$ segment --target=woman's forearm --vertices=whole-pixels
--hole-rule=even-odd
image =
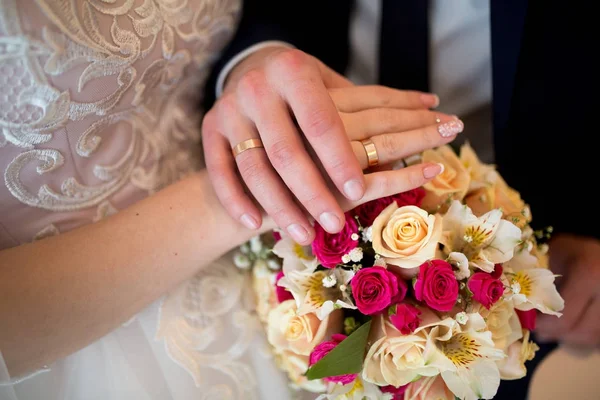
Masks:
[[[16,376],[70,354],[108,333],[146,306],[214,260],[257,233],[245,229],[227,215],[219,203],[210,185],[207,174],[203,171],[179,182],[107,219],[52,238],[6,250],[0,252],[0,348],[11,375]],[[262,231],[272,228],[270,220],[265,220]]]

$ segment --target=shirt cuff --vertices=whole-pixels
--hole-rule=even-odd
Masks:
[[[255,52],[264,48],[275,46],[283,46],[291,48],[295,48],[291,44],[281,41],[263,41],[249,47],[243,51],[239,53],[234,57],[223,67],[218,76],[216,84],[216,98],[219,98],[222,94],[224,87],[225,82],[230,72],[243,60]]]

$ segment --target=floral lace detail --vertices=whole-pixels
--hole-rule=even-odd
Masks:
[[[217,262],[185,283],[177,290],[167,296],[162,305],[157,337],[165,340],[167,350],[171,358],[187,370],[193,378],[197,386],[202,387],[207,384],[205,376],[212,376],[211,371],[215,371],[228,378],[236,389],[232,392],[232,386],[225,384],[213,385],[208,392],[204,393],[203,399],[256,399],[256,383],[252,369],[242,359],[256,335],[261,329],[259,321],[251,307],[243,308],[244,305],[253,304],[246,275],[242,274],[232,263]]]
[[[215,58],[225,41],[232,33],[240,5],[238,0],[94,0],[35,0],[35,5],[44,13],[50,24],[29,35],[22,30],[17,0],[0,0],[0,73],[4,72],[0,102],[0,147],[10,145],[27,150],[16,156],[6,168],[4,175],[6,186],[12,195],[26,205],[53,211],[74,211],[98,205],[129,183],[149,194],[198,167],[189,155],[189,143],[199,143],[198,124],[189,123],[188,113],[178,110],[177,91],[190,64],[202,70]],[[107,165],[96,164],[92,173],[100,184],[81,182],[74,176],[65,178],[59,192],[44,184],[35,192],[19,178],[21,173],[29,163],[43,163],[36,171],[41,175],[60,167],[65,159],[64,149],[38,149],[53,140],[55,132],[81,120],[90,120],[88,127],[76,140],[75,155],[84,158],[94,158],[104,138],[110,131],[129,132],[132,139],[119,160]],[[58,89],[51,79],[78,71],[74,93],[85,93],[91,83],[99,79],[114,79],[113,90],[98,100],[86,102],[76,101],[70,88]],[[171,125],[157,119],[170,105],[185,121],[175,121]],[[183,125],[188,131],[172,130]],[[197,85],[184,85],[196,88],[196,94],[201,92]],[[151,56],[156,59],[148,65],[147,59]]]
[[[143,198],[200,167],[200,112],[195,109],[211,63],[233,33],[242,0],[0,0],[0,164],[7,189],[0,188],[0,200],[18,201],[23,207],[33,207],[53,222],[27,235],[37,240],[56,235],[79,224],[96,222],[115,213],[133,199]],[[245,279],[232,264],[216,264],[193,278],[165,298],[161,308],[157,337],[164,341],[170,357],[190,373],[206,399],[255,399],[257,382],[245,356],[254,335],[261,328],[252,311],[239,305],[254,303],[247,299]]]

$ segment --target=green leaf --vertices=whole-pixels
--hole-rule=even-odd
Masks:
[[[326,377],[357,373],[361,372],[365,353],[365,349],[370,330],[371,321],[362,325],[325,356],[311,367],[310,367],[305,376],[310,380],[318,379]]]

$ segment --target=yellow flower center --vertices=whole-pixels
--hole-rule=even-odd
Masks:
[[[455,366],[460,367],[464,367],[482,357],[481,356],[478,351],[481,345],[475,340],[463,333],[459,333],[450,339],[449,341],[442,345],[442,351],[448,359],[452,361]]]
[[[466,228],[465,233],[463,240],[467,242],[470,246],[476,248],[480,247],[490,238],[492,234],[492,230],[486,230],[479,225],[471,225]]]
[[[347,398],[353,398],[353,396],[357,394],[361,394],[364,389],[364,387],[360,379],[355,379],[354,384],[351,390],[350,391],[346,393]]]
[[[324,271],[316,271],[305,281],[304,286],[306,292],[308,296],[309,302],[312,305],[318,307],[322,306],[326,301],[330,300],[334,301],[340,298],[340,290],[335,286],[328,288],[324,287],[323,280],[328,274]]]
[[[301,259],[308,260],[312,259],[311,258],[308,254],[307,255],[304,248],[302,245],[295,243],[294,246],[293,250],[297,257]]]
[[[518,273],[514,275],[513,279],[513,283],[515,282],[519,284],[520,288],[520,294],[522,294],[527,297],[532,293],[532,287],[533,283],[530,277],[523,271],[519,271]]]

